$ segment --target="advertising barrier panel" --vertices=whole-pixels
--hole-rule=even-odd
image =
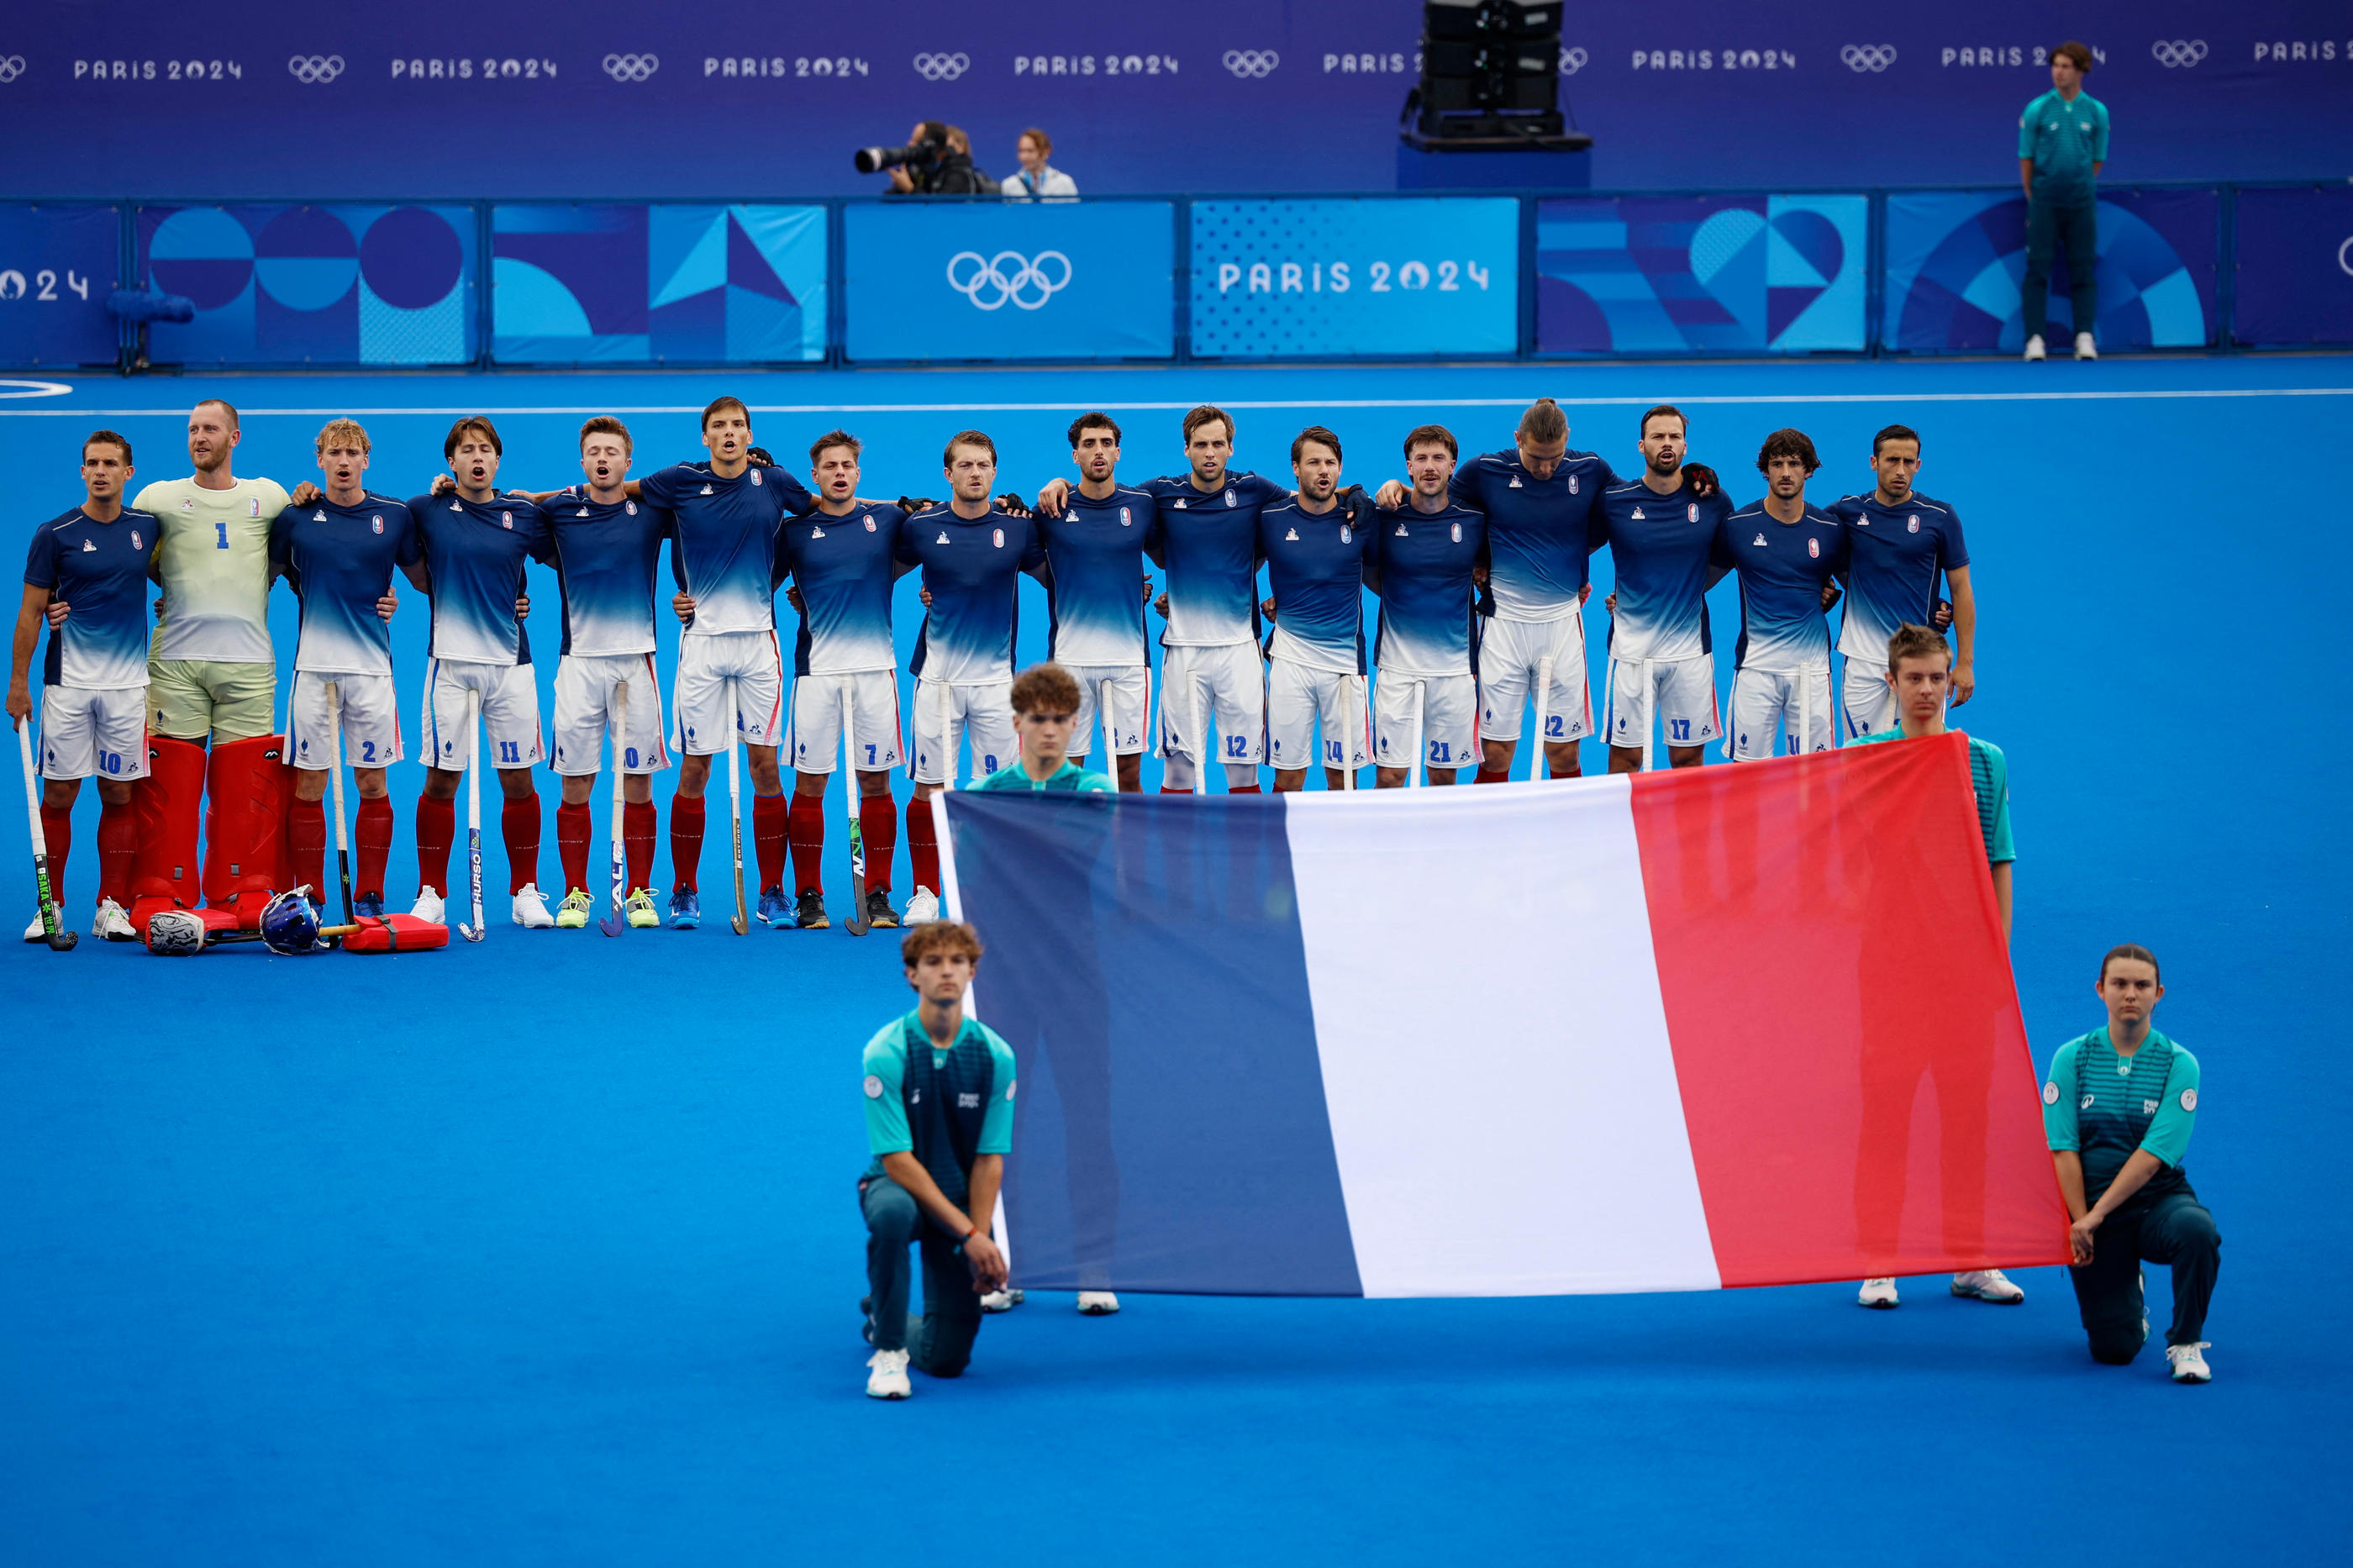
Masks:
[[[1196,357],[1263,358],[1433,354],[1507,355],[1517,350],[1519,203],[1514,198],[1425,197],[1194,202],[1191,210],[1190,347]]]
[[[958,362],[962,361],[1165,359],[1174,356],[1175,206],[1167,202],[1060,202],[1009,204],[941,200],[844,207],[845,352],[850,361]]]
[[[509,363],[727,363],[822,361],[827,353],[827,209],[821,205],[503,205],[492,209],[492,355]]]
[[[2018,352],[2025,342],[2019,287],[2025,268],[2025,199],[2015,191],[1892,193],[1887,199],[1883,346],[1893,352]],[[2220,196],[2214,189],[2117,189],[2102,190],[2097,211],[2099,318],[2094,331],[2103,348],[2199,347],[2216,342]],[[2048,332],[2055,342],[2073,334],[2067,258],[2062,257],[2050,276]]]
[[[479,303],[475,208],[464,205],[258,205],[138,207],[135,216],[137,273],[142,286],[194,300],[196,315],[188,324],[154,323],[150,355],[155,363],[310,365],[451,364],[468,363],[478,353]]]
[[[1865,347],[1870,202],[1862,195],[1749,195],[1544,200],[1537,222],[1537,351],[1549,353],[1862,351]]]
[[[121,209],[112,205],[44,204],[0,205],[0,365],[30,368],[114,363],[121,335],[116,320],[106,309],[107,295],[119,286]]]
[[[2339,186],[2240,190],[2236,199],[2236,289],[2232,332],[2232,342],[2247,346],[2288,347],[2353,344],[2353,189]]]

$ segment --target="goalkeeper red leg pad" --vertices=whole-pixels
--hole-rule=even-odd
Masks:
[[[285,878],[288,841],[287,822],[291,794],[290,771],[283,761],[283,737],[272,735],[216,744],[208,770],[203,887],[207,906],[232,914],[238,929],[258,930],[262,909]]]
[[[138,847],[133,864],[130,916],[134,929],[143,940],[148,919],[156,911],[175,907],[191,908],[201,902],[199,833],[207,757],[204,747],[192,742],[152,735],[148,740],[148,774],[133,783],[133,808]]]

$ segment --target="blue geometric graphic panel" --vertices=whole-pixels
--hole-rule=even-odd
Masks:
[[[820,205],[500,205],[493,209],[493,356],[503,363],[700,363],[822,361],[826,352],[826,213]]]
[[[0,205],[0,364],[15,369],[113,363],[121,340],[119,325],[106,309],[107,296],[120,285],[120,206],[47,204]]]
[[[1887,204],[1884,346],[1898,352],[2018,352],[2025,342],[2020,288],[2024,272],[2026,203],[2021,195],[2006,191],[1891,193]],[[2103,190],[2097,207],[2099,311],[2095,332],[2102,349],[2205,346],[2215,341],[2220,200],[2213,189]],[[2069,258],[2061,254],[2049,282],[2048,333],[2060,341],[2073,334]]]
[[[1537,346],[1540,353],[1577,354],[1756,352],[1860,352],[1865,345],[1869,200],[1859,195],[1751,196],[1572,198],[1544,201],[1538,208]]]
[[[136,213],[137,274],[142,288],[192,299],[197,314],[191,322],[153,324],[149,353],[157,363],[269,365],[458,364],[478,354],[475,214],[470,206],[306,205],[142,207]]]

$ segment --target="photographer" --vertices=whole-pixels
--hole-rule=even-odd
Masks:
[[[1017,153],[1020,172],[1003,180],[1001,193],[1008,197],[1030,199],[1073,197],[1079,194],[1072,177],[1048,163],[1052,148],[1051,138],[1040,128],[1026,129],[1018,139]]]
[[[923,121],[911,132],[907,147],[894,149],[869,149],[859,153],[856,161],[861,174],[887,166],[891,179],[890,195],[994,195],[997,185],[972,163],[968,136],[960,129],[936,121]]]

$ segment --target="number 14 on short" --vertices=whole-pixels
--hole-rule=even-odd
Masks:
[[[1218,289],[1221,297],[1240,287],[1248,292],[1346,293],[1360,286],[1372,292],[1434,290],[1442,293],[1489,289],[1492,269],[1473,260],[1440,259],[1431,262],[1413,258],[1396,263],[1377,258],[1367,263],[1333,262],[1220,263],[1218,268]]]

